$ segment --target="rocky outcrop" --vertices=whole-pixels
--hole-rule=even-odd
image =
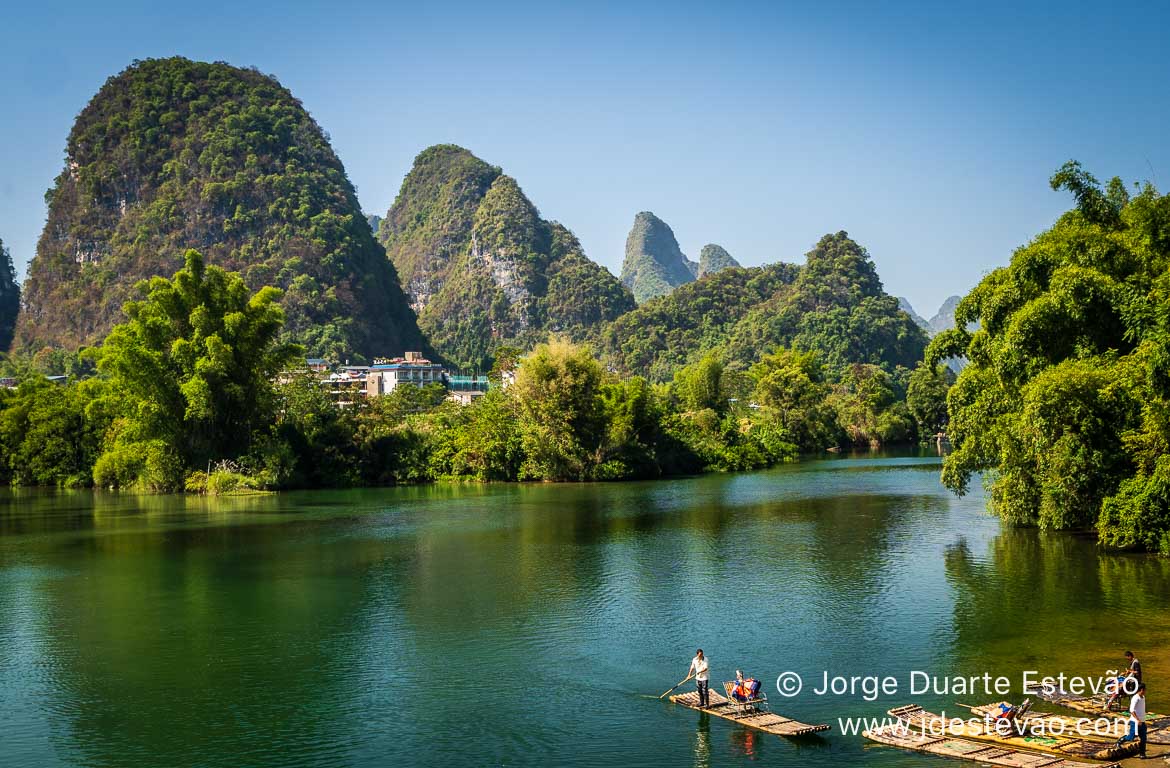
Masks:
[[[695,280],[699,272],[699,264],[688,259],[682,252],[672,230],[667,224],[652,213],[644,211],[637,214],[627,240],[621,276],[622,284],[629,288],[638,303],[667,294],[680,285]]]
[[[302,343],[310,355],[353,359],[419,349],[423,341],[392,266],[372,235],[344,169],[325,134],[300,103],[279,81],[254,69],[172,58],[140,61],[107,81],[78,116],[66,143],[66,165],[47,194],[48,218],[29,269],[16,344],[29,349],[47,345],[70,349],[99,342],[122,316],[122,303],[137,295],[133,287],[143,279],[176,273],[188,248],[201,250],[207,262],[240,273],[252,291],[268,284],[284,289],[285,340]]]
[[[722,246],[715,244],[707,244],[701,249],[698,265],[697,278],[716,273],[723,269],[742,266]]]
[[[459,146],[441,145],[425,149],[416,159],[378,233],[404,284],[422,328],[438,352],[452,361],[472,368],[486,365],[499,345],[527,347],[555,332],[576,340],[590,340],[603,324],[633,307],[633,298],[607,270],[586,258],[576,238],[564,226],[544,220],[513,178]]]

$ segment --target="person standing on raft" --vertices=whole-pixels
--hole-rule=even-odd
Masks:
[[[699,700],[699,706],[704,708],[709,706],[709,663],[707,658],[705,657],[702,649],[698,649],[694,658],[693,658],[688,671],[688,676],[694,675],[696,683]]]
[[[1139,756],[1142,760],[1146,758],[1148,726],[1146,720],[1146,706],[1145,695],[1146,687],[1144,683],[1139,683],[1136,692],[1131,699],[1129,707],[1132,731],[1139,741]]]

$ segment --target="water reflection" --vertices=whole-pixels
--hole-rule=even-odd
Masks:
[[[964,539],[948,549],[945,558],[947,582],[954,588],[954,652],[973,671],[993,666],[1017,681],[1024,670],[1083,675],[1098,674],[1121,665],[1123,649],[1138,648],[1148,666],[1170,664],[1170,637],[1165,616],[1170,605],[1170,563],[1160,558],[1103,552],[1090,537],[1047,533],[1031,529],[1005,529],[979,549]],[[1150,706],[1165,707],[1170,701],[1165,694]],[[1159,694],[1151,688],[1151,699]]]
[[[0,718],[6,723],[5,758],[28,765],[382,765],[393,759],[449,765],[693,765],[834,763],[879,766],[921,762],[895,751],[862,752],[860,741],[833,734],[807,748],[655,700],[656,695],[681,677],[696,646],[711,656],[714,687],[740,666],[767,681],[786,668],[806,674],[888,671],[1067,664],[1093,671],[1124,642],[1139,651],[1167,647],[1170,562],[1099,554],[1090,540],[1003,530],[981,512],[981,498],[955,500],[937,485],[937,462],[867,459],[806,464],[759,474],[611,485],[440,486],[220,499],[75,493],[0,495]],[[785,714],[833,724],[837,716],[880,714],[894,702],[863,704],[802,697],[776,706]],[[1147,651],[1148,667],[1170,661]]]
[[[694,743],[694,758],[693,765],[697,768],[709,768],[711,756],[710,731],[710,715],[702,711],[698,716],[698,723],[696,729]]]

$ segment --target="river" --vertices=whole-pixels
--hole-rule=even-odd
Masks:
[[[306,492],[229,499],[4,490],[0,505],[0,766],[534,766],[947,765],[940,759],[871,745],[841,732],[838,718],[882,715],[890,706],[915,701],[952,712],[955,702],[983,703],[995,697],[948,692],[911,695],[912,674],[1005,676],[1018,694],[1024,670],[1091,675],[1119,665],[1128,646],[1144,661],[1152,711],[1170,709],[1170,694],[1158,683],[1170,663],[1170,560],[1102,553],[1090,537],[1007,529],[985,513],[981,487],[960,500],[940,486],[938,457],[833,457],[756,473],[621,484],[445,486]],[[710,656],[714,680],[729,679],[737,667],[763,679],[775,711],[834,728],[826,737],[792,741],[765,735],[656,699],[683,676],[698,645]],[[900,691],[868,702],[862,694],[815,695],[823,674],[894,677]],[[776,677],[787,670],[803,676],[804,690],[788,700],[776,692]]]

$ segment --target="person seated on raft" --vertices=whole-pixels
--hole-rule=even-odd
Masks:
[[[1110,678],[1106,686],[1107,700],[1104,708],[1110,711],[1123,692],[1130,695],[1135,692],[1142,681],[1142,672],[1141,663],[1136,658],[1133,652],[1128,650],[1124,653],[1128,665],[1126,671],[1115,678]]]
[[[732,692],[733,697],[740,702],[746,702],[756,698],[759,692],[761,685],[760,681],[750,677],[745,678],[744,673],[740,670],[736,670],[736,680]]]

